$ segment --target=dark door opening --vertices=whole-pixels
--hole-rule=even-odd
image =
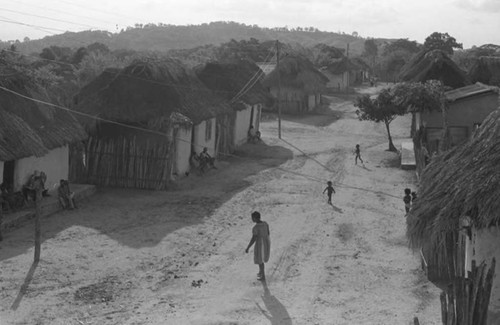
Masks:
[[[10,160],[12,161],[7,161],[4,163],[3,178],[3,182],[9,189],[13,189],[15,164],[15,160]]]

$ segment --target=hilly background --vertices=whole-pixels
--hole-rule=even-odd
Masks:
[[[274,40],[303,47],[311,47],[320,43],[346,50],[349,43],[349,54],[359,55],[363,52],[365,39],[357,36],[343,33],[325,32],[311,27],[303,28],[299,27],[291,29],[285,27],[269,28],[262,28],[255,25],[251,26],[234,22],[214,22],[208,24],[183,26],[160,24],[135,25],[117,33],[112,33],[101,31],[68,32],[63,34],[48,36],[42,39],[18,41],[14,44],[19,52],[27,54],[32,53],[39,53],[45,48],[53,46],[77,48],[98,42],[104,44],[111,50],[127,49],[137,51],[151,51],[166,52],[172,50],[189,49],[212,45],[217,46],[233,39],[237,41],[246,40],[253,38],[261,42]],[[378,45],[392,41],[388,39],[374,39]],[[3,42],[2,47],[11,46],[12,43]]]

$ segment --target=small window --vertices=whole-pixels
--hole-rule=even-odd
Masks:
[[[211,140],[212,126],[212,119],[206,121],[206,127],[205,131],[206,131],[205,137],[205,141],[207,141]]]

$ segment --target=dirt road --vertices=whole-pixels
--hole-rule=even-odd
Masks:
[[[350,324],[410,324],[416,315],[422,324],[440,324],[439,291],[424,278],[419,268],[419,258],[407,248],[402,191],[406,186],[414,187],[414,172],[399,170],[397,154],[385,151],[388,147],[384,125],[357,121],[351,101],[332,97],[331,108],[322,115],[283,119],[283,141],[277,138],[277,123],[273,117],[260,124],[265,144],[247,145],[205,176],[191,175],[170,192],[131,191],[111,189],[101,190],[78,210],[59,214],[43,220],[42,259],[30,277],[29,271],[33,254],[31,225],[7,234],[0,246],[0,324]],[[267,279],[264,283],[256,280],[257,267],[251,255],[243,252],[251,236],[250,212],[258,209],[271,228],[271,258],[266,267]],[[409,136],[409,118],[403,117],[393,121],[392,130],[396,145]],[[328,180],[333,180],[336,192],[332,206],[326,204],[326,196],[321,194]],[[353,151],[358,142],[366,165],[355,165]],[[29,283],[24,291],[20,289],[24,283]]]

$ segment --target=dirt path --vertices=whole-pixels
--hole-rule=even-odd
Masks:
[[[79,211],[63,213],[43,220],[44,238],[42,258],[25,293],[18,292],[26,278],[32,257],[32,227],[27,227],[8,234],[0,246],[0,324],[322,324],[409,324],[417,315],[422,324],[440,324],[438,290],[426,281],[420,271],[418,256],[407,249],[401,194],[403,187],[415,185],[413,173],[398,169],[398,155],[386,151],[387,141],[383,126],[356,120],[351,102],[335,99],[327,115],[283,119],[283,141],[277,139],[277,122],[272,119],[263,122],[261,128],[266,145],[248,145],[230,159],[220,162],[220,168],[202,177],[193,174],[171,192],[103,190]],[[256,280],[257,266],[252,264],[252,255],[243,253],[251,235],[250,213],[258,209],[271,228],[272,249],[265,283]],[[392,123],[396,145],[408,136],[409,118],[399,118]],[[327,180],[332,180],[337,193],[333,200],[333,207],[326,204],[326,196],[321,195]],[[361,144],[365,167],[354,165],[353,147],[357,143]]]

